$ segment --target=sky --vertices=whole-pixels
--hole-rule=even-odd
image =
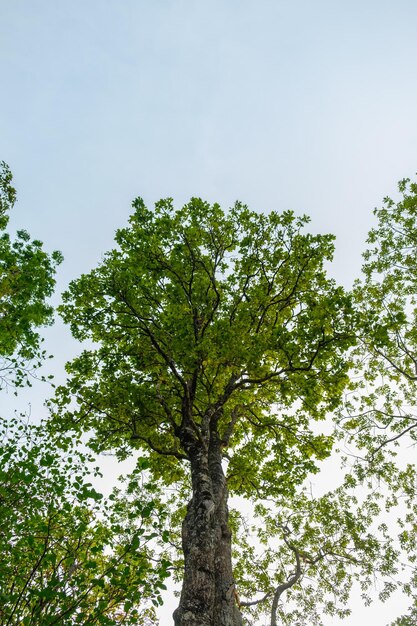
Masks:
[[[172,197],[179,206],[195,195],[228,207],[238,199],[259,211],[292,209],[310,215],[312,231],[334,233],[337,238],[333,275],[346,286],[359,274],[366,235],[373,222],[372,211],[387,194],[395,197],[397,180],[414,176],[417,170],[417,3],[413,0],[222,0],[73,0],[63,3],[52,0],[0,0],[0,158],[11,166],[19,198],[10,221],[12,229],[23,228],[44,241],[47,250],[60,249],[66,258],[58,273],[56,302],[70,280],[94,267],[112,246],[115,229],[126,225],[133,198],[141,195],[149,206],[162,197]],[[63,380],[63,363],[78,350],[59,321],[47,334],[47,348],[55,354],[54,372],[58,381]],[[382,625],[397,613],[393,605],[358,609],[345,623],[349,626],[369,620]],[[45,387],[33,391],[31,401],[41,412]]]

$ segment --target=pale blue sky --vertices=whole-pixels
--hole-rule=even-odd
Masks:
[[[51,249],[61,249],[66,259],[59,273],[59,290],[72,278],[94,266],[112,242],[114,229],[125,224],[133,197],[141,194],[149,204],[166,195],[181,203],[194,194],[227,206],[239,199],[259,210],[291,208],[312,215],[312,229],[338,235],[335,273],[347,284],[358,270],[364,240],[372,219],[372,209],[385,195],[395,193],[397,180],[417,172],[417,2],[413,0],[287,0],[59,0],[0,0],[0,158],[12,166],[19,197],[12,220],[12,227],[25,227]],[[57,354],[57,377],[62,376],[62,362],[73,347],[59,324],[49,335],[50,349]]]
[[[311,214],[314,228],[338,233],[340,250],[352,253],[351,263],[361,263],[354,255],[369,225],[371,210],[385,194],[392,192],[398,179],[416,172],[417,140],[417,3],[413,0],[338,1],[217,0],[73,0],[69,2],[46,0],[0,0],[0,51],[2,62],[0,112],[0,156],[12,166],[19,194],[14,223],[23,224],[53,247],[61,248],[67,260],[61,271],[62,281],[88,268],[110,246],[114,229],[125,223],[133,196],[141,195],[150,203],[167,194],[182,202],[194,194],[229,205],[237,198],[260,210],[290,208]]]

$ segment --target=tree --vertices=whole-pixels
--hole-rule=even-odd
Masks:
[[[35,426],[18,419],[0,421],[1,446],[0,451],[0,626],[58,626],[89,625],[143,624],[146,616],[154,616],[151,602],[158,604],[164,579],[168,574],[168,561],[150,561],[150,545],[155,536],[163,532],[163,511],[159,510],[154,497],[154,490],[137,471],[124,492],[115,490],[108,501],[104,500],[86,479],[98,473],[91,456],[77,451],[73,440],[52,441],[44,425]],[[56,454],[58,445],[67,448],[66,454]]]
[[[355,341],[351,300],[327,275],[323,265],[333,257],[333,237],[303,233],[308,218],[297,218],[290,212],[257,215],[238,203],[227,213],[196,198],[180,210],[174,210],[171,200],[159,201],[152,212],[137,198],[129,227],[116,232],[117,248],[107,254],[98,268],[72,282],[59,310],[78,340],[91,339],[94,346],[68,365],[69,383],[59,389],[53,427],[93,432],[90,444],[96,451],[113,450],[122,458],[138,447],[146,451],[154,478],[167,485],[178,481],[190,485],[191,496],[182,525],[184,568],[180,605],[173,615],[176,626],[235,626],[243,622],[236,598],[228,508],[228,491],[248,499],[289,496],[331,451],[333,438],[312,432],[312,424],[337,407],[348,378],[347,350]],[[70,405],[75,396],[77,407]]]
[[[368,243],[372,246],[365,253],[364,275],[365,281],[357,283],[355,296],[362,311],[360,330],[362,339],[360,346],[362,355],[366,353],[367,380],[374,383],[383,372],[386,385],[385,389],[375,389],[375,397],[384,397],[384,406],[372,413],[371,418],[379,424],[381,436],[373,439],[373,452],[388,446],[407,434],[415,441],[417,420],[413,415],[417,385],[417,222],[417,185],[406,179],[398,183],[402,199],[396,203],[390,198],[385,198],[383,207],[374,211],[378,221],[376,227],[369,232]]]
[[[54,276],[57,265],[62,261],[62,256],[58,251],[49,255],[43,250],[42,243],[38,240],[31,240],[29,234],[23,230],[19,230],[14,241],[6,230],[10,212],[16,200],[16,192],[12,185],[12,174],[6,163],[0,162],[0,389],[8,384],[22,385],[29,381],[29,376],[41,362],[44,356],[41,347],[41,340],[37,329],[52,322],[53,310],[47,300],[52,294],[55,283]]]
[[[398,184],[400,197],[397,202],[386,196],[383,206],[374,210],[377,223],[368,236],[368,248],[364,255],[363,280],[356,283],[354,294],[358,316],[357,333],[360,340],[354,353],[357,379],[341,412],[343,432],[362,458],[362,462],[357,465],[357,472],[362,480],[374,476],[386,482],[391,490],[390,500],[396,502],[404,500],[404,508],[396,521],[399,544],[408,561],[411,580],[404,585],[405,591],[413,598],[414,606],[409,616],[400,617],[395,624],[412,624],[415,620],[416,591],[417,579],[415,545],[417,524],[415,502],[417,496],[414,464],[404,464],[401,444],[415,445],[417,434],[417,413],[416,409],[417,375],[417,184],[405,179]]]
[[[398,560],[398,550],[387,526],[380,523],[382,493],[375,491],[356,490],[346,482],[334,490],[316,498],[304,488],[292,498],[283,498],[272,504],[266,501],[257,503],[251,527],[241,526],[237,541],[236,570],[242,606],[248,607],[246,624],[267,623],[271,625],[303,626],[307,624],[322,625],[326,616],[343,618],[351,615],[348,602],[353,585],[358,585],[364,601],[369,604],[377,586],[380,599],[384,600],[398,587],[401,569]]]
[[[157,489],[146,482],[143,473],[145,461],[127,483],[125,490],[115,490],[106,502],[87,480],[87,476],[99,472],[91,466],[92,456],[77,451],[78,440],[60,435],[58,439],[49,436],[44,423],[36,426],[15,417],[7,419],[0,417],[0,626],[94,625],[144,624],[147,617],[154,618],[153,604],[158,604],[169,564],[166,560],[150,560],[149,545],[159,534],[164,538],[164,512],[157,502]],[[52,322],[52,308],[47,301],[53,290],[55,268],[62,258],[58,252],[48,257],[39,241],[31,241],[26,231],[20,231],[14,243],[5,231],[0,239],[0,349],[1,369],[0,386],[30,384],[29,375],[44,357],[38,327]],[[0,172],[0,229],[6,229],[9,210],[16,199],[10,169],[3,162]]]

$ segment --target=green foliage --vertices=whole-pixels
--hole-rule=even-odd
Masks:
[[[45,252],[40,241],[31,239],[26,231],[19,231],[14,240],[5,230],[9,218],[8,214],[16,199],[16,193],[11,184],[12,176],[9,167],[4,163],[0,163],[0,356],[0,388],[8,384],[21,385],[27,382],[30,374],[40,363],[44,355],[41,349],[41,342],[37,329],[52,322],[53,309],[46,301],[52,294],[55,282],[54,277],[56,266],[63,260],[60,252],[54,252],[50,255]]]
[[[81,452],[80,439],[61,435],[51,438],[44,423],[34,426],[16,418],[0,419],[0,626],[80,626],[128,624],[143,624],[155,621],[155,607],[161,603],[160,593],[168,575],[169,561],[152,557],[155,537],[164,533],[164,512],[159,503],[157,491],[145,478],[143,465],[128,480],[124,491],[115,490],[106,501],[87,479],[99,473],[92,465],[93,457]],[[31,241],[26,231],[19,231],[14,242],[5,231],[0,236],[0,386],[30,384],[28,377],[45,356],[37,329],[52,322],[53,309],[46,301],[53,291],[55,267],[62,260],[59,253],[45,254],[39,241]],[[12,174],[4,162],[0,167],[0,231],[7,227],[9,213],[17,194],[11,185]]]
[[[343,617],[354,580],[368,604],[377,579],[379,599],[385,600],[399,584],[403,558],[411,575],[402,588],[414,600],[409,614],[398,618],[392,626],[410,626],[415,623],[417,518],[415,465],[400,464],[397,454],[404,436],[416,442],[417,344],[417,184],[404,180],[399,184],[400,201],[386,198],[382,209],[375,210],[377,225],[369,234],[363,277],[349,294],[327,277],[324,267],[333,255],[333,237],[305,233],[308,219],[289,212],[259,215],[238,203],[228,212],[195,198],[178,211],[169,199],[158,202],[152,212],[137,198],[129,226],[116,232],[117,247],[106,255],[98,268],[72,282],[59,310],[76,338],[93,346],[68,365],[69,383],[58,390],[51,423],[34,428],[17,419],[0,422],[0,626],[104,625],[153,623],[172,561],[177,581],[181,578],[181,524],[191,489],[186,460],[190,439],[203,447],[213,438],[221,444],[229,491],[251,503],[252,519],[232,512],[236,582],[248,623],[256,624],[268,612],[272,624],[321,624],[323,615]],[[41,243],[20,230],[13,240],[5,229],[16,198],[8,165],[0,165],[0,385],[23,385],[44,356],[38,329],[53,319],[49,303],[60,253],[45,254]],[[81,432],[89,432],[93,451],[112,450],[121,458],[144,451],[133,474],[105,501],[88,480],[93,458],[76,450]],[[314,499],[300,484],[331,454],[336,436],[346,438],[355,460],[341,487]],[[334,412],[340,432],[325,436],[315,423]],[[61,434],[66,430],[76,431],[76,438]]]
[[[348,380],[350,362],[346,355],[356,339],[355,316],[350,297],[327,276],[324,267],[333,255],[333,237],[306,233],[307,218],[297,218],[290,212],[259,215],[238,203],[228,213],[197,198],[177,211],[170,200],[159,201],[152,212],[137,198],[129,226],[116,233],[116,246],[97,268],[71,283],[59,311],[77,339],[90,341],[93,346],[67,365],[69,381],[57,391],[50,428],[57,432],[67,429],[89,433],[91,446],[95,451],[113,450],[122,459],[138,449],[144,449],[153,479],[172,488],[167,500],[171,533],[163,554],[175,563],[177,578],[181,576],[180,528],[190,487],[187,463],[187,437],[203,446],[214,437],[221,443],[230,491],[255,503],[262,526],[257,541],[266,547],[262,561],[250,563],[252,552],[245,538],[239,553],[236,572],[241,589],[249,594],[263,588],[270,605],[274,589],[287,573],[295,556],[280,523],[273,528],[273,512],[265,508],[265,499],[272,499],[275,512],[285,497],[294,509],[294,517],[311,518],[311,530],[294,531],[302,546],[321,554],[322,546],[314,531],[326,517],[324,511],[338,511],[331,530],[336,534],[343,513],[326,501],[316,503],[316,508],[295,490],[332,450],[333,436],[326,436],[312,425],[338,407]],[[355,544],[353,529],[337,560],[332,557],[309,569],[308,575],[333,574],[333,567],[342,581],[348,541]],[[291,593],[305,607],[314,600],[312,592],[303,595],[297,586]],[[375,554],[371,537],[363,540],[363,552],[368,551],[367,567]],[[349,583],[340,586],[341,602],[347,598]],[[330,582],[320,591],[323,603],[330,593]],[[343,609],[327,604],[330,614],[343,614]],[[274,553],[267,534],[279,541]],[[236,521],[235,536],[240,536]]]
[[[138,471],[124,491],[116,490],[106,502],[86,479],[99,471],[91,466],[93,458],[76,450],[74,441],[54,441],[46,434],[44,426],[35,427],[16,419],[0,422],[1,445],[0,451],[0,626],[93,625],[142,624],[146,616],[154,616],[152,606],[160,604],[160,593],[168,573],[168,561],[152,561],[154,536],[162,533],[163,513],[156,501],[153,487],[146,482],[143,472]],[[55,453],[57,445],[68,448],[65,456]]]
[[[106,255],[98,268],[72,282],[59,310],[76,338],[93,346],[68,365],[69,382],[57,391],[51,424],[34,427],[17,420],[0,421],[3,443],[0,454],[0,626],[111,625],[153,623],[169,571],[174,568],[176,580],[182,578],[181,523],[190,494],[187,437],[204,446],[213,437],[221,443],[229,490],[252,504],[251,520],[232,512],[236,582],[247,622],[256,624],[268,613],[271,625],[322,624],[323,615],[345,617],[353,583],[359,584],[366,604],[377,581],[379,598],[383,601],[405,580],[401,562],[405,555],[410,576],[402,586],[415,604],[392,626],[409,626],[415,622],[417,516],[415,467],[398,465],[395,452],[405,434],[415,441],[417,376],[417,184],[401,181],[399,203],[386,198],[383,208],[375,211],[378,223],[369,235],[362,282],[358,282],[350,295],[328,278],[323,266],[333,258],[333,237],[305,233],[308,219],[289,212],[259,215],[238,203],[228,212],[195,198],[178,211],[169,200],[161,200],[151,212],[138,198],[128,227],[116,232],[117,247]],[[13,240],[5,230],[16,196],[9,168],[3,162],[0,172],[0,321],[1,385],[26,383],[32,367],[44,357],[37,328],[51,322],[53,312],[46,300],[51,294],[60,253],[45,254],[40,243],[21,230]],[[332,413],[338,415],[339,433],[358,457],[340,488],[314,499],[301,485],[332,452],[336,433],[325,436],[314,423]],[[94,451],[112,450],[121,458],[144,451],[135,471],[105,501],[88,480],[93,458],[76,450],[80,433],[88,431]],[[69,428],[77,433],[75,440],[61,433]]]
[[[356,283],[353,293],[358,313],[357,333],[359,340],[354,356],[357,378],[352,381],[351,392],[344,406],[342,423],[352,442],[361,449],[375,470],[378,465],[382,473],[391,467],[386,458],[395,455],[402,437],[406,436],[415,442],[417,433],[417,417],[415,407],[417,386],[417,185],[407,179],[399,182],[400,200],[395,203],[391,198],[385,198],[383,207],[374,211],[378,223],[370,232],[368,238],[369,249],[364,253],[363,280]]]
[[[271,612],[271,602],[275,598],[275,614],[270,624],[314,624],[318,626],[326,622],[329,616],[341,618],[349,616],[348,600],[353,586],[359,586],[365,603],[369,603],[376,589],[381,600],[385,600],[400,584],[402,571],[398,561],[399,547],[382,521],[380,514],[384,501],[383,491],[359,489],[348,481],[334,491],[315,498],[304,488],[292,498],[285,498],[272,502],[257,502],[251,521],[245,521],[240,514],[235,513],[235,550],[237,586],[248,624],[259,624],[263,616]]]
[[[406,179],[399,183],[400,198],[396,201],[386,197],[382,208],[375,209],[376,225],[368,235],[368,250],[364,253],[363,280],[356,282],[353,293],[358,313],[357,333],[359,340],[353,356],[356,372],[352,379],[350,392],[340,412],[341,437],[346,438],[351,452],[358,457],[354,470],[356,479],[369,486],[375,478],[387,487],[386,505],[389,510],[402,501],[403,511],[390,531],[402,553],[400,558],[409,565],[410,581],[404,585],[404,591],[412,597],[416,597],[417,581],[415,573],[417,512],[415,487],[416,483],[415,466],[404,462],[402,450],[405,441],[414,445],[417,440],[417,413],[416,409],[417,379],[417,185]],[[409,617],[401,617],[395,622],[395,626],[413,624],[415,611],[411,610]]]
[[[152,212],[137,198],[129,227],[116,232],[117,248],[107,254],[98,268],[72,282],[59,311],[78,340],[90,339],[96,347],[85,351],[68,366],[69,384],[58,391],[56,427],[76,428],[93,433],[90,444],[98,451],[113,449],[122,458],[134,447],[146,448],[154,474],[171,483],[185,476],[181,463],[187,454],[179,440],[186,405],[192,424],[190,433],[202,441],[206,436],[212,417],[229,460],[229,487],[238,494],[249,496],[259,489],[264,493],[282,493],[303,480],[330,451],[333,440],[311,432],[311,420],[323,419],[327,411],[337,406],[347,379],[348,366],[344,354],[353,341],[351,303],[344,291],[325,275],[324,263],[333,257],[333,237],[304,233],[308,218],[297,218],[290,212],[260,215],[237,203],[228,213],[197,198],[177,211],[169,200],[161,200]],[[66,408],[75,396],[79,407]]]
[[[12,185],[12,180],[13,176],[9,167],[3,160],[0,164],[0,230],[4,230],[7,225],[9,218],[8,212],[13,206],[16,200],[16,191]]]
[[[400,582],[400,557],[406,556],[412,573],[403,590],[413,596],[416,530],[415,467],[396,464],[395,451],[403,434],[414,438],[417,359],[416,246],[417,187],[405,180],[400,184],[401,202],[386,199],[384,208],[375,212],[379,223],[369,236],[370,250],[365,254],[364,281],[357,282],[350,296],[325,275],[324,264],[332,259],[333,237],[305,234],[306,218],[297,218],[290,212],[257,215],[238,203],[227,213],[196,198],[177,211],[170,200],[159,201],[152,212],[137,198],[129,227],[116,232],[117,248],[106,254],[100,266],[72,283],[59,310],[78,340],[90,340],[93,346],[68,365],[69,383],[57,391],[52,428],[89,432],[94,450],[114,450],[122,458],[142,448],[154,479],[173,488],[169,501],[172,540],[161,550],[181,568],[179,529],[189,488],[186,436],[204,446],[214,433],[222,445],[229,491],[250,501],[255,514],[249,523],[237,514],[232,515],[238,588],[245,601],[248,620],[257,623],[266,610],[271,616],[271,624],[321,624],[323,614],[342,618],[350,613],[346,606],[354,580],[360,585],[365,603],[370,601],[376,578],[380,580],[379,598],[384,601]],[[315,499],[298,487],[332,451],[335,435],[325,436],[312,424],[332,413],[339,417],[340,432],[357,458],[342,487]],[[395,625],[412,623],[413,611],[401,619]],[[408,509],[405,517],[395,512],[402,502]],[[389,527],[380,517],[387,512],[393,516]],[[349,367],[357,369],[349,381]]]

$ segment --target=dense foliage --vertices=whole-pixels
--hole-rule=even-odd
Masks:
[[[179,439],[180,430],[186,426],[181,412],[186,401],[192,414],[189,433],[204,439],[211,415],[215,415],[218,434],[228,452],[229,488],[240,494],[252,494],[256,486],[271,492],[289,490],[315,468],[314,459],[328,456],[332,441],[311,432],[310,421],[322,419],[338,403],[347,378],[347,364],[342,355],[353,341],[350,299],[326,276],[323,265],[333,254],[333,237],[303,234],[307,218],[296,219],[292,213],[259,215],[237,204],[228,215],[219,208],[196,199],[177,212],[170,201],[161,201],[152,212],[137,199],[129,227],[116,233],[118,248],[107,254],[101,266],[72,283],[59,310],[78,340],[91,339],[97,347],[85,351],[67,366],[70,377],[67,387],[58,391],[63,408],[74,393],[80,408],[60,415],[58,419],[92,433],[91,445],[98,450],[114,450],[122,457],[138,446],[147,450],[158,472],[167,466],[164,476],[169,482],[182,472],[180,466],[186,455]],[[281,474],[286,474],[286,481],[278,481]]]

